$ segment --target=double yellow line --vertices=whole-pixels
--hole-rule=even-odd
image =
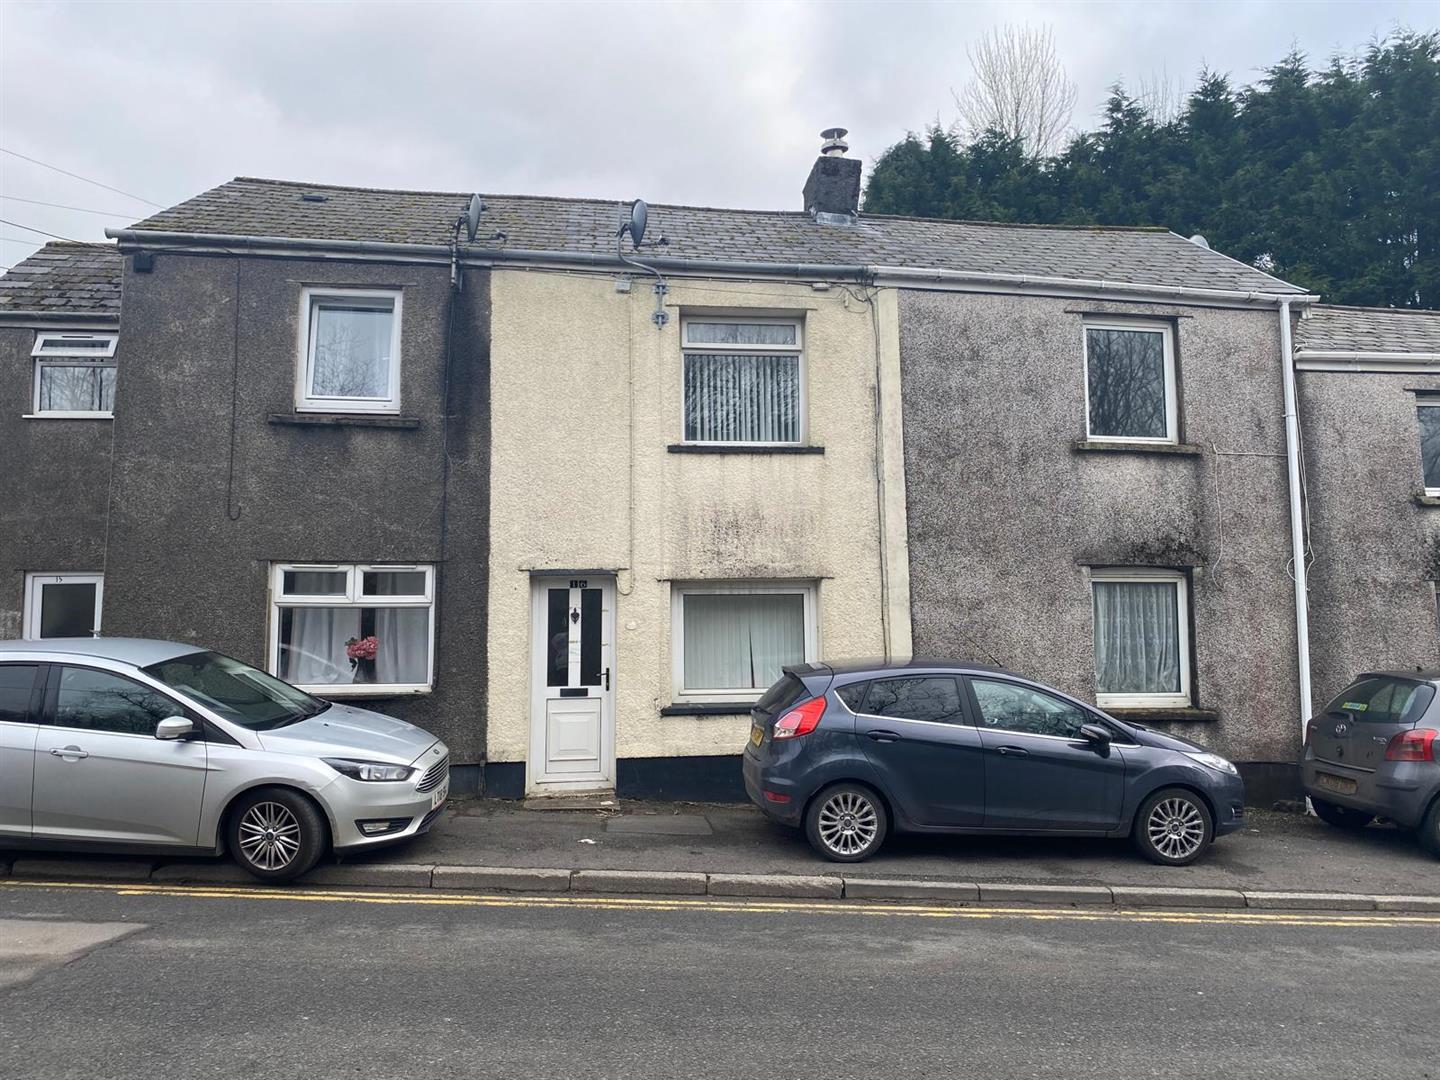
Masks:
[[[0,882],[0,890],[61,890],[100,893],[114,896],[476,908],[559,909],[648,912],[698,912],[778,915],[797,914],[973,920],[1065,921],[1312,927],[1399,927],[1440,925],[1440,914],[1301,912],[1265,912],[1250,910],[1146,910],[1103,908],[1059,908],[931,905],[881,902],[759,899],[627,897],[598,895],[512,895],[444,892],[432,890],[397,891],[217,885],[110,884],[12,879]]]

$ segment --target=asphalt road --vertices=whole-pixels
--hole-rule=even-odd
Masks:
[[[1395,1078],[1440,1076],[1440,1044],[1434,1016],[1440,917],[1239,912],[1151,913],[889,907],[827,902],[495,897],[325,892],[292,893],[153,886],[45,886],[0,883],[0,1078],[57,1078],[484,1077],[687,1078],[1134,1077]]]

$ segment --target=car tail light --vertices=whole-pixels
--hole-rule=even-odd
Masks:
[[[1413,729],[1398,734],[1390,740],[1384,757],[1388,761],[1434,761],[1434,742],[1438,733],[1435,729]]]
[[[786,712],[775,723],[772,733],[773,740],[783,740],[806,735],[813,731],[824,714],[825,702],[824,697],[816,697]]]

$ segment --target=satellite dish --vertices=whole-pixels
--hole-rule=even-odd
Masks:
[[[473,194],[464,219],[469,241],[473,242],[477,234],[481,214],[484,208],[483,199],[477,194]]]
[[[636,249],[641,245],[648,221],[648,207],[643,199],[635,199],[631,207],[631,218],[629,224],[629,231]]]
[[[1190,242],[1203,249],[1209,250],[1210,246],[1207,240],[1202,234],[1196,233],[1189,238]]]

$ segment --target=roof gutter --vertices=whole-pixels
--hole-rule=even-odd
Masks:
[[[63,309],[48,309],[44,310],[8,310],[0,311],[0,324],[20,324],[27,325],[42,323],[48,326],[77,324],[118,326],[120,319],[119,313],[111,313],[84,311],[70,311]]]
[[[1372,351],[1316,350],[1300,349],[1295,354],[1296,367],[1303,371],[1420,373],[1430,371],[1440,364],[1440,351],[1397,352],[1393,351]]]
[[[648,264],[672,273],[705,273],[763,277],[856,280],[882,285],[915,285],[968,286],[976,290],[1025,289],[1161,297],[1179,301],[1274,306],[1283,296],[1298,304],[1318,303],[1319,297],[1307,294],[1213,289],[1050,276],[976,272],[854,264],[812,263],[784,263],[756,260],[699,259],[657,256],[647,258]],[[449,245],[171,232],[106,228],[106,235],[124,245],[183,248],[199,252],[291,255],[304,251],[319,256],[376,257],[415,262],[451,262],[452,253]],[[572,253],[530,249],[470,249],[461,250],[460,261],[466,265],[515,264],[562,268],[624,270],[624,262],[612,253]]]

